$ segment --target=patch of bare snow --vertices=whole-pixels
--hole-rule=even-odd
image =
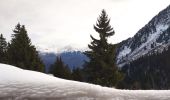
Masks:
[[[131,52],[131,49],[126,46],[125,46],[123,50],[119,53],[117,57],[118,59],[125,56]]]

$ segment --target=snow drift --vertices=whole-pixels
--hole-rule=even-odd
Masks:
[[[119,90],[112,88],[102,87],[98,85],[93,85],[91,84],[72,81],[61,79],[38,72],[30,71],[21,69],[13,66],[2,64],[0,64],[0,100],[170,100],[170,90],[123,90]]]

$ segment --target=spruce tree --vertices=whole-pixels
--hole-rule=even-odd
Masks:
[[[14,30],[13,29],[14,34],[12,35],[12,39],[10,44],[9,45],[8,49],[9,63],[12,65],[14,65],[21,68],[29,70],[39,71],[44,72],[44,66],[38,55],[38,52],[37,52],[35,47],[32,44],[30,39],[27,34],[27,32],[24,25],[17,24]]]
[[[78,66],[76,69],[75,67],[72,71],[72,79],[76,81],[83,81],[83,74],[82,76],[83,72],[82,74],[82,68],[81,70]]]
[[[53,65],[51,65],[50,72],[52,74],[56,77],[67,79],[71,79],[72,78],[71,75],[71,71],[67,65],[65,65],[61,58],[62,57],[57,57],[57,58]]]
[[[7,53],[6,55],[7,49],[7,44],[6,39],[2,36],[4,35],[0,34],[0,63],[7,63]]]
[[[105,86],[115,86],[121,77],[121,75],[118,71],[116,66],[115,65],[115,45],[108,43],[108,39],[109,37],[114,35],[115,32],[114,31],[110,24],[110,20],[107,15],[105,10],[102,10],[101,14],[97,20],[97,22],[94,26],[95,31],[99,34],[99,39],[94,38],[91,34],[90,36],[92,40],[92,41],[88,46],[90,50],[85,52],[85,54],[89,57],[90,61],[86,63],[84,69],[87,75],[85,79],[86,81],[91,83],[98,84]]]

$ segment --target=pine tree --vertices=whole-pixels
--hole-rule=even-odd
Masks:
[[[64,64],[64,63],[61,58],[62,57],[57,57],[57,58],[53,65],[51,65],[50,72],[52,74],[56,77],[67,79],[71,79],[72,77],[71,76],[71,72],[68,66]]]
[[[83,79],[82,70],[79,68],[74,68],[72,71],[72,79],[76,81],[83,81]]]
[[[8,49],[9,63],[12,65],[14,65],[21,68],[29,70],[32,70],[44,72],[44,66],[38,55],[38,52],[37,52],[35,47],[32,45],[31,41],[28,36],[27,33],[27,32],[24,25],[17,24],[14,30],[13,29],[14,34],[12,35],[12,39],[10,44],[9,45]]]
[[[4,35],[0,34],[0,63],[7,63],[7,53],[6,55],[7,49],[7,44],[6,39],[2,36]]]
[[[91,34],[90,36],[92,40],[91,44],[88,45],[90,51],[86,51],[85,54],[89,57],[90,61],[86,63],[85,67],[84,68],[85,71],[87,76],[86,77],[86,81],[91,83],[98,84],[106,86],[115,86],[121,77],[120,73],[118,71],[116,66],[115,65],[115,45],[111,44],[108,43],[108,38],[113,35],[114,35],[115,32],[114,31],[110,24],[110,20],[107,15],[105,10],[102,10],[101,14],[97,20],[97,22],[94,26],[95,31],[99,34],[99,39],[94,38]]]

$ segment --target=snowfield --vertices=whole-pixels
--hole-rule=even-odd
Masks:
[[[25,70],[12,66],[3,64],[0,64],[0,100],[170,100],[170,90],[120,90],[112,88],[102,87],[98,85],[93,85],[91,84],[72,81],[56,78],[52,76],[37,72]]]

